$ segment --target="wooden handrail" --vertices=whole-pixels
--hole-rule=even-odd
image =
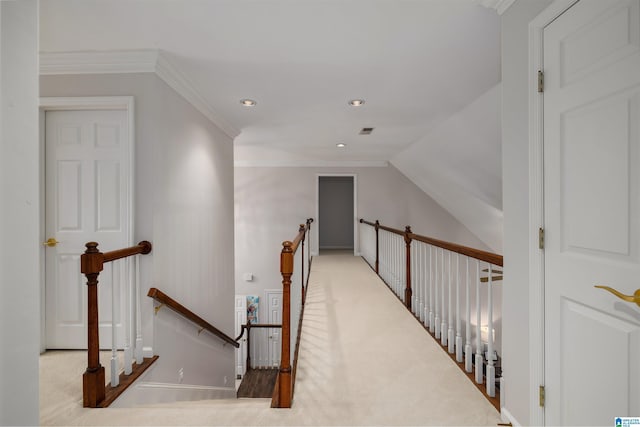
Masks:
[[[150,288],[147,296],[150,297],[196,324],[226,342],[237,348],[240,346],[238,342],[203,319],[184,306],[156,288]]]
[[[119,259],[139,254],[147,254],[151,252],[152,246],[150,242],[146,241],[141,241],[138,245],[131,247],[103,253],[104,262],[110,262]]]
[[[492,265],[503,266],[503,256],[501,255],[481,250],[437,239],[401,230],[385,226],[376,222],[375,224],[360,218],[360,223],[366,224],[374,227],[378,226],[378,228],[389,232],[407,237],[412,240],[416,240],[454,252],[474,258],[492,264]]]
[[[85,253],[81,255],[81,273],[87,277],[88,297],[88,318],[87,322],[88,346],[88,365],[83,377],[83,407],[100,407],[105,400],[105,370],[99,360],[99,326],[98,303],[98,279],[105,263],[130,256],[150,253],[152,249],[151,243],[147,241],[141,241],[138,245],[105,253],[99,251],[97,242],[87,242]]]

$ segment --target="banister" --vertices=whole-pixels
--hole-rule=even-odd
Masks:
[[[103,253],[104,262],[110,262],[119,259],[139,254],[147,254],[151,252],[152,246],[150,242],[146,241],[141,241],[135,246],[130,247]]]
[[[147,296],[157,301],[201,327],[210,332],[214,335],[237,348],[240,346],[238,342],[203,319],[184,306],[156,288],[150,288]]]
[[[106,389],[105,382],[105,371],[99,360],[99,327],[98,304],[98,292],[99,274],[103,269],[105,263],[119,259],[139,254],[149,254],[152,249],[152,244],[147,241],[142,241],[135,246],[103,253],[98,248],[99,244],[95,242],[87,242],[85,251],[81,256],[80,264],[82,273],[87,277],[87,309],[88,313],[87,322],[87,346],[88,350],[87,354],[88,362],[87,368],[83,376],[83,407],[98,407],[108,402],[105,398]]]
[[[389,227],[378,223],[374,223],[361,219],[360,222],[364,224],[372,226],[396,234],[404,236],[412,240],[415,240],[438,247],[477,259],[481,261],[487,262],[493,265],[503,266],[503,256],[501,255],[445,241]]]

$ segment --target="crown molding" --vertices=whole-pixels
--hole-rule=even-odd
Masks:
[[[204,99],[195,88],[177,68],[160,52],[158,56],[155,71],[158,76],[167,84],[186,99],[190,103],[226,134],[233,139],[239,135],[240,131],[235,128],[211,107]]]
[[[112,51],[87,51],[65,52],[40,52],[40,75],[75,74],[101,74],[124,73],[154,72],[160,51],[147,49],[147,50]]]
[[[488,8],[495,9],[500,16],[517,0],[475,0],[480,5]]]
[[[292,160],[290,161],[234,161],[234,167],[347,167],[351,168],[358,167],[389,167],[389,161],[318,161],[310,160],[300,161]]]
[[[108,51],[47,52],[40,52],[40,75],[100,74],[147,73],[154,73],[232,139],[239,135],[240,131],[223,118],[207,103],[194,86],[166,57],[160,50],[152,49],[140,49],[142,50]]]

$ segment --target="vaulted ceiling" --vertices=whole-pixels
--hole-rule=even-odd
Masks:
[[[494,6],[506,0],[40,0],[40,49],[42,53],[148,50],[158,50],[229,133],[235,136],[235,160],[238,165],[270,165],[291,163],[368,165],[392,161],[398,168],[409,167],[407,152],[439,153],[447,158],[447,163],[467,172],[480,167],[494,169],[487,193],[474,195],[500,211],[499,142],[494,140],[486,152],[476,145],[477,157],[468,156],[469,145],[446,136],[465,123],[451,124],[453,118],[500,82],[500,19],[495,10],[481,6],[488,3]],[[403,172],[418,184],[416,165]],[[258,102],[254,107],[242,106],[239,100],[249,98]],[[350,99],[363,99],[365,104],[357,108],[347,104]],[[370,135],[358,135],[363,126],[375,128]],[[438,200],[455,215],[457,208]],[[427,147],[416,151],[406,151],[416,145]],[[429,150],[431,143],[447,148]],[[460,134],[473,137],[474,130]],[[437,136],[437,142],[431,142],[429,135]],[[491,128],[490,137],[500,134]],[[484,192],[480,186],[469,191]],[[430,159],[430,164],[437,165],[438,159]]]

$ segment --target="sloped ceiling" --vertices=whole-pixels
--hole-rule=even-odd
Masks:
[[[452,116],[416,142],[392,158],[391,163],[446,209],[492,249],[498,252],[502,252],[502,222],[501,134],[500,130],[501,104],[501,85],[496,85],[462,110]]]
[[[472,110],[475,102],[500,82],[500,12],[510,0],[40,0],[40,39],[41,59],[65,53],[113,53],[160,52],[164,69],[170,69],[174,78],[193,95],[207,115],[234,137],[236,165],[379,165],[390,161],[491,247],[498,250],[497,224],[501,211],[499,150],[494,158],[499,115],[473,126],[461,117],[496,113],[495,108],[485,112]],[[355,109],[346,103],[353,98],[363,98],[366,104]],[[243,107],[239,101],[245,97],[257,100],[256,107]],[[370,136],[358,135],[362,127],[376,128]],[[346,143],[346,148],[338,149],[336,143]]]

